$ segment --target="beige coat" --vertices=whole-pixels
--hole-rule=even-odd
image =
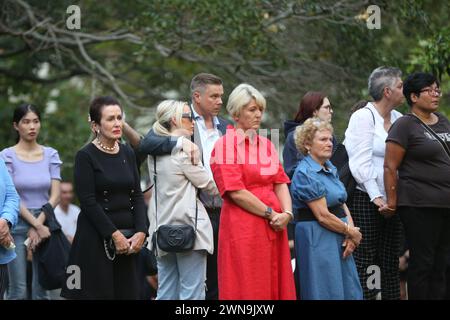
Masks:
[[[202,189],[212,195],[217,195],[218,191],[213,179],[208,173],[201,163],[195,166],[191,162],[189,156],[182,150],[174,152],[170,155],[157,156],[156,165],[157,179],[158,223],[156,223],[154,188],[152,190],[153,193],[150,201],[148,214],[150,223],[149,234],[151,239],[158,225],[171,224],[187,224],[192,225],[195,229],[195,213],[196,211],[195,200],[198,206],[197,235],[195,244],[193,250],[205,250],[212,255],[214,250],[213,245],[213,231],[209,217],[203,205],[196,196],[196,188]],[[153,156],[148,156],[148,163],[150,178],[153,180],[154,173]],[[158,249],[158,257],[167,254],[158,248]],[[149,241],[149,248],[152,249],[151,241]]]

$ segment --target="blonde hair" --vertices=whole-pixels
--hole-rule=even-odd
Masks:
[[[155,133],[159,135],[165,136],[169,136],[173,125],[171,122],[172,118],[175,118],[177,126],[181,126],[182,115],[184,107],[187,103],[182,101],[170,100],[163,100],[157,107],[156,116],[156,120],[152,127]]]
[[[306,120],[303,124],[297,127],[294,134],[294,138],[296,147],[300,152],[306,155],[308,153],[308,149],[306,147],[307,144],[311,145],[315,135],[317,131],[325,130],[330,131],[333,135],[333,128],[331,124],[327,121],[323,121],[318,118],[314,117],[315,118],[310,118]]]
[[[262,94],[256,89],[252,86],[244,83],[237,86],[230,94],[226,108],[228,112],[231,117],[239,116],[240,113],[243,108],[250,103],[252,99],[255,99],[257,105],[263,108],[263,112],[266,107],[266,101]]]

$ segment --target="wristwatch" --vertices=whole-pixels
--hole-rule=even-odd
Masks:
[[[270,217],[270,214],[271,216],[273,210],[272,209],[271,207],[266,207],[266,209],[264,213],[266,218]]]

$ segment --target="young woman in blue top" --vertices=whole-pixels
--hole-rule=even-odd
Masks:
[[[329,122],[323,121],[317,118],[310,118],[295,130],[295,142],[299,151],[307,155],[299,164],[294,173],[290,188],[292,197],[295,220],[295,244],[297,269],[300,285],[300,299],[311,300],[339,300],[362,299],[363,295],[352,253],[359,244],[362,238],[358,228],[354,227],[350,213],[345,203],[347,196],[345,188],[339,179],[336,169],[330,161],[333,146],[332,139],[333,129]]]
[[[5,162],[16,189],[20,197],[20,214],[17,226],[12,233],[16,247],[17,258],[8,264],[9,286],[7,298],[11,300],[20,300],[28,298],[26,277],[27,249],[24,243],[29,237],[29,246],[33,251],[39,243],[50,236],[49,229],[44,225],[45,217],[41,207],[49,202],[55,208],[59,200],[60,166],[61,162],[58,153],[55,149],[38,144],[37,140],[41,126],[39,110],[34,105],[24,104],[19,106],[14,110],[13,125],[18,134],[18,144],[0,151],[0,156]],[[36,300],[49,299],[49,292],[41,287],[38,280],[37,261],[33,260],[32,264],[33,274],[31,299]]]
[[[11,235],[12,228],[17,224],[19,208],[19,197],[15,189],[14,185],[3,160],[0,158],[0,300],[2,300],[5,292],[8,278],[7,273],[7,264],[16,257],[14,240]]]

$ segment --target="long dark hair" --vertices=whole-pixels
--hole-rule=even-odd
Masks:
[[[13,118],[13,123],[15,123],[18,125],[20,121],[27,113],[32,112],[36,114],[40,122],[41,120],[41,115],[39,110],[36,105],[28,104],[21,104],[14,109]],[[19,134],[15,129],[16,135],[16,143],[19,142],[20,138]]]
[[[302,123],[313,116],[314,111],[318,110],[323,103],[323,99],[327,97],[323,92],[318,92],[308,91],[303,97],[300,103],[298,111],[294,119],[295,122]]]

